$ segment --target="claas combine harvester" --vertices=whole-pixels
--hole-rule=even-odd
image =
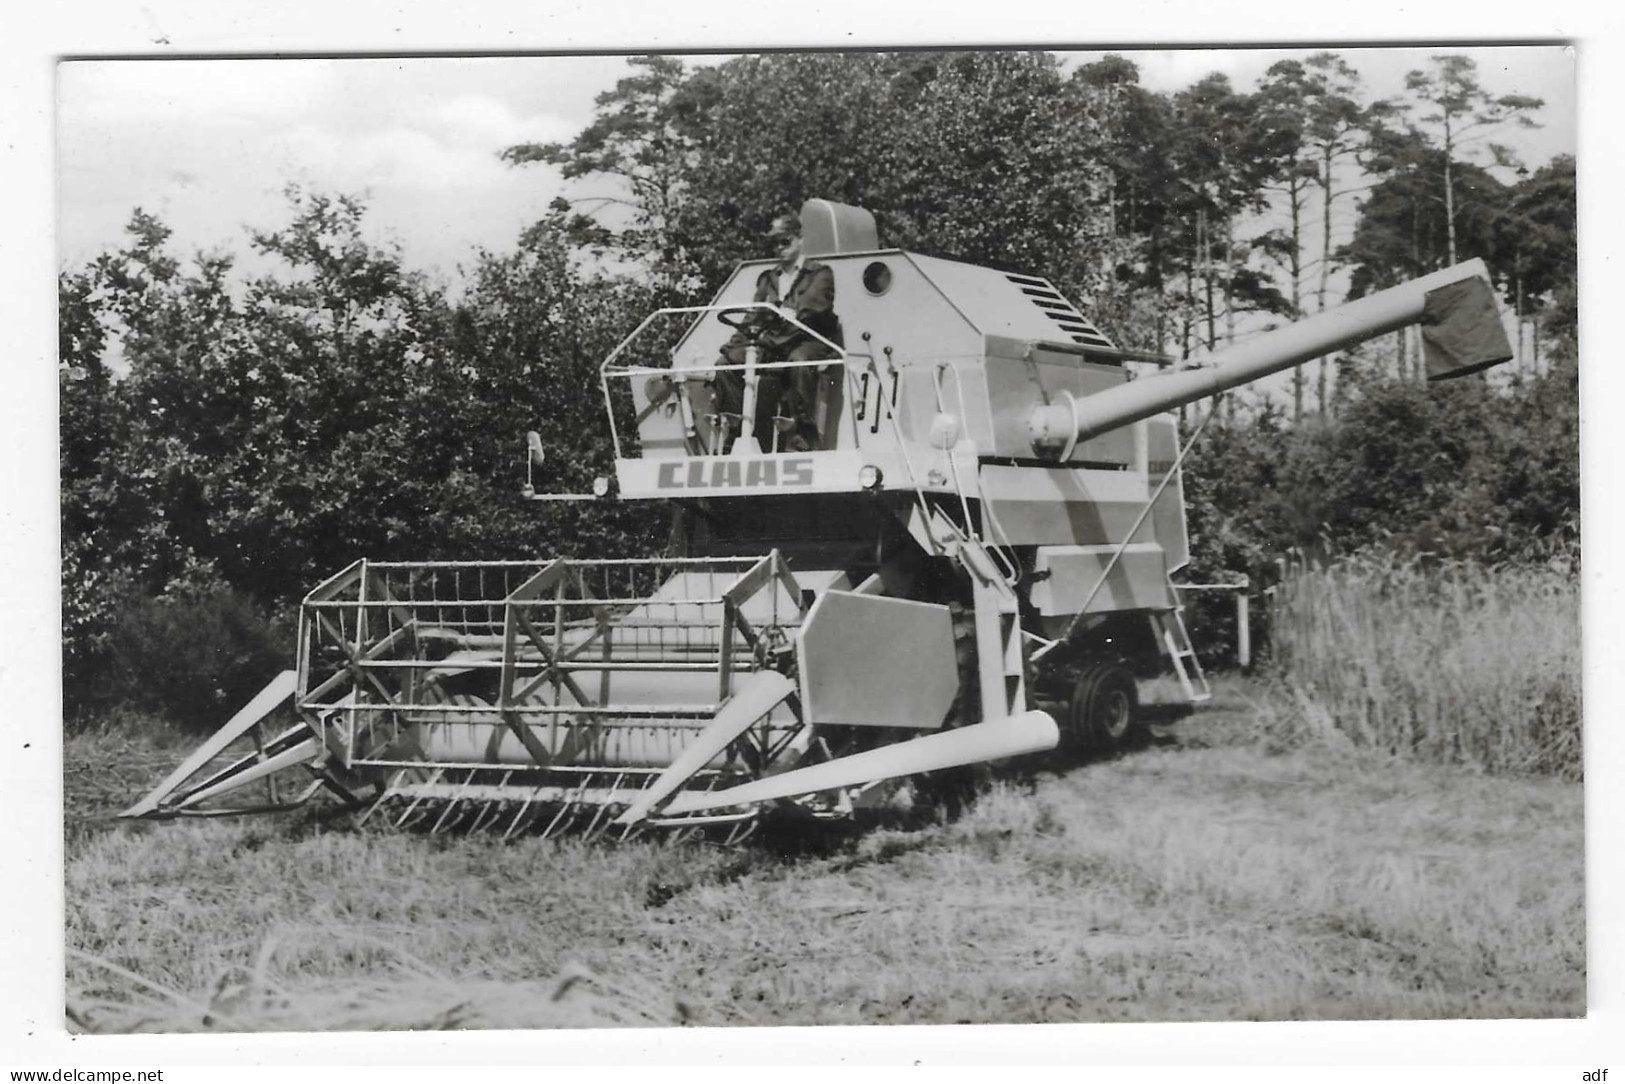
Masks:
[[[1136,674],[1171,666],[1192,700],[1207,695],[1169,576],[1188,561],[1175,408],[1410,324],[1421,324],[1430,377],[1460,376],[1511,357],[1483,263],[1474,260],[1252,338],[1197,367],[1138,375],[1147,357],[1119,349],[1045,279],[879,247],[871,214],[818,199],[802,208],[805,254],[833,270],[841,341],[799,327],[827,356],[784,361],[758,344],[762,331],[794,318],[751,300],[765,261],[743,263],[710,305],[654,312],[602,364],[601,381],[616,451],[615,475],[579,498],[669,502],[677,511],[671,556],[409,563],[361,560],[319,585],[302,601],[296,667],[282,673],[126,816],[156,818],[291,808],[326,790],[361,809],[436,828],[634,833],[647,825],[743,833],[770,806],[831,818],[888,798],[903,779],[938,783],[974,766],[1073,743],[1107,748],[1131,742],[1137,731]],[[815,438],[787,442],[787,419],[757,424],[758,395],[801,365],[816,370]],[[726,372],[743,392],[737,404],[718,394]],[[737,334],[750,345],[728,363],[721,349]]]

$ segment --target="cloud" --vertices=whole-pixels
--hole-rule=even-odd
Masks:
[[[290,129],[276,140],[285,170],[320,185],[346,191],[395,188],[447,194],[465,193],[473,195],[507,183],[513,169],[497,157],[500,149],[535,129],[514,129],[517,134],[504,139],[476,138],[467,131],[430,130],[398,124],[356,135],[315,124],[303,124]]]
[[[503,102],[491,96],[462,95],[432,106],[422,120],[423,127],[449,143],[498,151],[517,143],[563,141],[572,137],[581,126],[578,121],[543,113],[520,116]]]
[[[222,245],[244,249],[243,224],[270,227],[283,212],[281,189],[290,181],[328,192],[370,193],[375,225],[391,230],[429,261],[451,263],[472,244],[501,245],[537,216],[559,183],[554,170],[538,166],[515,168],[499,160],[501,149],[520,142],[566,140],[579,130],[611,61],[594,57],[565,62],[529,60],[389,60],[68,62],[58,67],[59,246],[63,260],[75,263],[120,240],[131,209],[141,205],[173,227],[178,251]]]
[[[208,123],[270,123],[300,116],[330,95],[333,78],[332,62],[294,60],[154,60],[146,61],[66,61],[58,67],[59,116],[62,124],[128,123],[141,124],[188,119]]]

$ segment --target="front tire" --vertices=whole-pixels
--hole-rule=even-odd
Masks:
[[[1099,662],[1085,668],[1075,684],[1068,711],[1068,736],[1074,747],[1106,754],[1120,752],[1136,747],[1144,737],[1144,723],[1139,717],[1137,687],[1133,676],[1117,662]]]

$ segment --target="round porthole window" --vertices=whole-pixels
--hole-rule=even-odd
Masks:
[[[868,265],[864,270],[862,278],[863,283],[868,292],[877,296],[885,294],[892,284],[892,274],[888,266],[884,262],[876,261]]]

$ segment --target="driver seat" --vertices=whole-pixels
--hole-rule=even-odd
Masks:
[[[803,250],[808,259],[857,252],[875,251],[879,248],[877,227],[873,214],[866,209],[823,199],[808,199],[802,206],[799,213],[802,230]]]

